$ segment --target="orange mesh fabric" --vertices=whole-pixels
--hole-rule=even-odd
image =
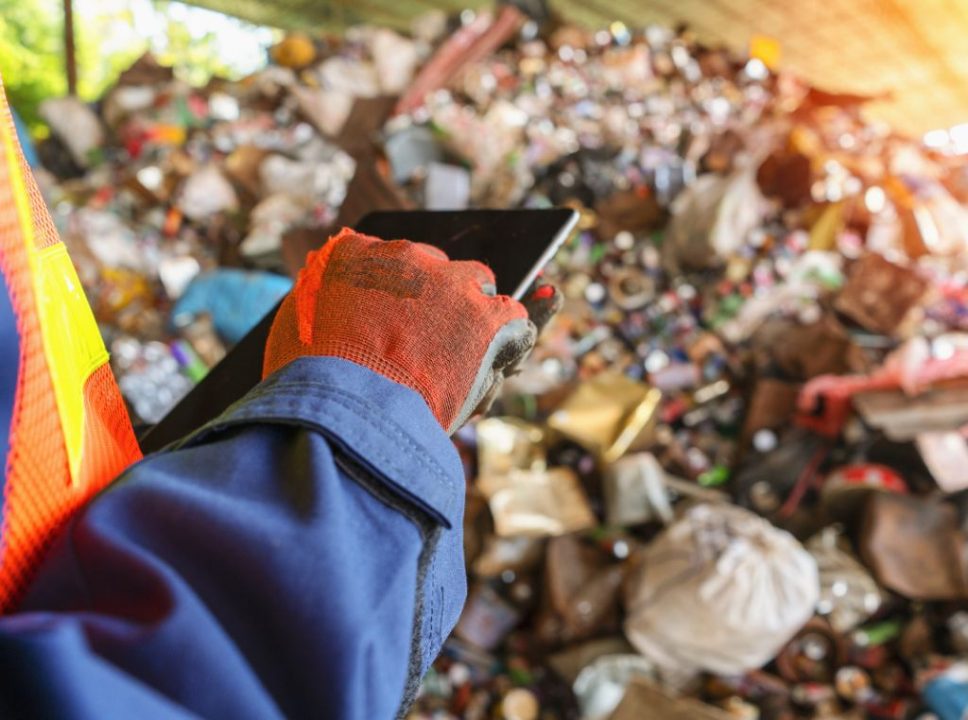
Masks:
[[[97,368],[88,378],[84,387],[85,420],[81,476],[77,484],[86,490],[81,502],[85,501],[116,477],[131,464],[141,459],[141,450],[131,424],[124,401],[109,364],[105,363]]]
[[[450,262],[444,252],[426,245],[401,241],[386,242],[345,229],[318,250],[310,254],[292,292],[286,298],[272,326],[266,350],[264,374],[268,375],[299,357],[309,355],[338,357],[352,361],[419,392],[444,428],[450,428],[468,396],[491,341],[507,322],[528,317],[525,307],[508,297],[484,294],[482,287],[495,284],[491,270],[479,262]]]
[[[12,139],[17,157],[9,158],[6,142],[0,144],[0,270],[4,274],[13,303],[21,345],[18,383],[12,418],[0,540],[0,612],[10,609],[21,595],[54,534],[77,509],[141,455],[117,387],[107,365],[99,367],[87,380],[83,389],[85,411],[80,476],[72,480],[53,385],[47,364],[26,247],[25,221],[33,224],[34,243],[39,249],[59,243],[52,221],[17,144],[11,116],[0,84],[0,133]],[[19,217],[11,180],[11,166],[21,177],[28,191],[31,218]]]

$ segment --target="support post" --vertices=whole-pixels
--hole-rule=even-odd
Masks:
[[[68,89],[70,95],[77,95],[77,76],[76,57],[74,35],[73,11],[72,0],[63,0],[64,14],[64,43],[65,61]]]

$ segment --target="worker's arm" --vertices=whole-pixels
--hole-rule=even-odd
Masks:
[[[330,357],[302,357],[280,369],[210,427],[176,449],[146,458],[80,514],[50,552],[20,613],[0,619],[0,717],[91,718],[348,718],[394,718],[407,692],[405,686],[422,675],[457,618],[466,592],[460,535],[464,488],[461,464],[447,436],[419,394],[360,365]]]
[[[495,294],[493,273],[478,262],[450,262],[441,250],[405,242],[386,242],[345,231],[312,255],[276,316],[267,343],[263,383],[215,423],[177,449],[149,457],[129,471],[74,520],[46,560],[20,614],[0,619],[0,717],[109,718],[168,718],[191,714],[214,718],[393,718],[457,619],[466,592],[460,537],[464,484],[460,464],[447,435],[483,406],[533,345],[537,330],[561,302],[550,286],[540,289],[526,306]]]

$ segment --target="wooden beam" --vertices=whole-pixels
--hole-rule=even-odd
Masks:
[[[64,16],[64,43],[65,61],[68,89],[70,95],[77,95],[77,73],[72,0],[63,0]]]

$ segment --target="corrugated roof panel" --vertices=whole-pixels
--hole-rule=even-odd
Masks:
[[[783,63],[813,83],[829,89],[857,93],[892,92],[890,100],[872,104],[868,113],[904,132],[915,134],[968,121],[968,0],[828,0],[821,2],[786,0],[692,0],[551,0],[552,6],[565,18],[590,26],[600,26],[617,19],[634,26],[655,22],[667,24],[688,23],[703,41],[725,44],[743,52],[754,33],[775,37],[782,43]],[[326,0],[190,0],[197,4],[258,23],[286,28],[337,30],[362,21],[406,29],[411,19],[434,7],[452,10],[489,4],[475,0]]]

